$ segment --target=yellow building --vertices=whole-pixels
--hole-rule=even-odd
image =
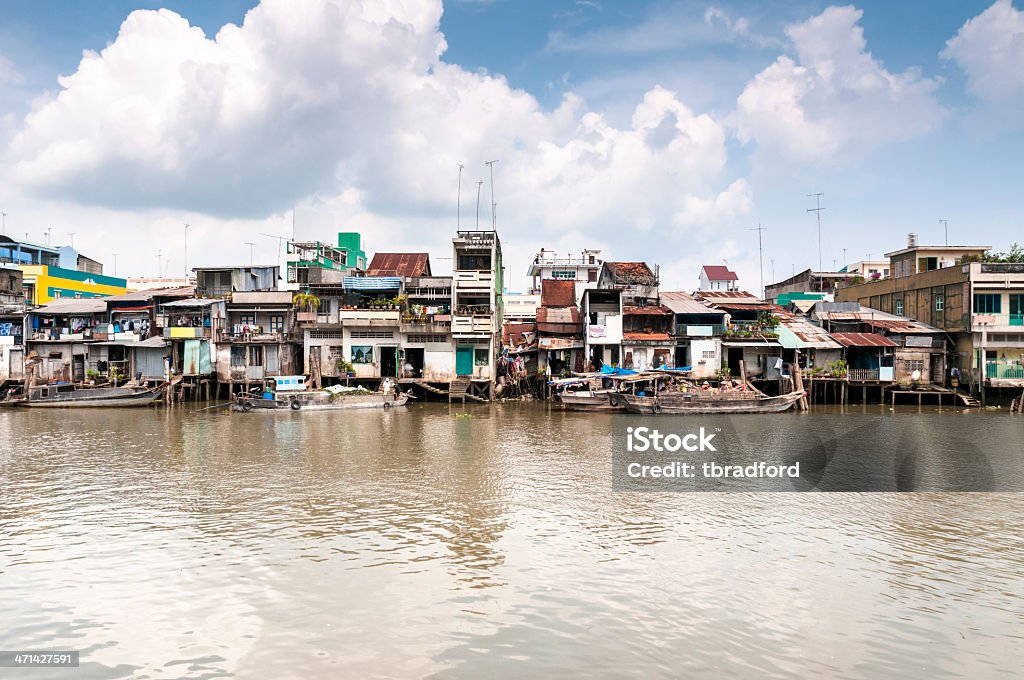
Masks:
[[[49,265],[19,265],[23,274],[27,301],[34,305],[41,305],[56,299],[67,298],[90,298],[124,294],[128,291],[126,279],[83,271],[77,271]]]

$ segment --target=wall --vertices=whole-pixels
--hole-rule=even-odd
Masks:
[[[89,298],[124,294],[128,291],[126,279],[70,270],[42,265],[24,265],[20,267],[24,275],[26,284],[34,284],[35,294],[32,303],[37,305],[44,304],[60,297],[65,298]]]
[[[713,378],[721,366],[721,338],[699,339],[691,338],[690,343],[690,354],[694,378]],[[704,352],[714,353],[711,357],[704,359]]]

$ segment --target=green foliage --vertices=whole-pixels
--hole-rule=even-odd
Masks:
[[[316,295],[306,292],[299,292],[294,295],[292,301],[294,306],[302,311],[312,312],[317,310],[319,308],[321,301]]]
[[[1024,263],[1024,248],[1016,242],[1012,244],[1009,252],[1005,252],[987,253],[983,258],[983,262],[1004,263]]]
[[[340,356],[336,362],[336,366],[338,373],[346,375],[350,373],[354,373],[354,366],[348,361],[341,357]]]

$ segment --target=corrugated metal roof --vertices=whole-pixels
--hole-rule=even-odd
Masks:
[[[408,277],[431,276],[428,253],[375,253],[367,270],[368,276],[401,276]]]
[[[668,342],[670,339],[668,333],[661,333],[653,332],[649,333],[639,332],[623,332],[623,341],[659,341]]]
[[[191,286],[185,287],[177,287],[148,289],[130,292],[122,295],[110,296],[104,299],[113,302],[149,301],[157,297],[191,297],[194,293],[195,288]]]
[[[695,294],[697,298],[716,302],[721,301],[744,302],[758,301],[759,299],[754,295],[746,291],[697,291]]]
[[[780,344],[786,349],[840,349],[841,345],[837,342],[823,329],[815,325],[797,318],[783,318],[777,330],[778,330]]]
[[[663,316],[672,314],[671,310],[664,306],[658,305],[649,305],[647,306],[625,306],[623,309],[623,314],[628,315],[643,316],[647,315],[652,316]]]
[[[834,339],[845,347],[895,347],[898,345],[891,340],[875,333],[832,333],[831,335]]]
[[[31,311],[32,314],[43,315],[95,314],[107,311],[107,304],[105,298],[83,298],[81,299],[64,299],[56,300],[41,306]]]
[[[161,304],[160,307],[181,308],[194,308],[207,307],[222,301],[222,300],[215,298],[191,298],[187,299],[177,300]]]
[[[545,307],[568,307],[576,304],[575,295],[575,281],[571,280],[558,280],[550,279],[541,281],[541,304]]]
[[[570,307],[557,307],[551,308],[545,307],[541,307],[537,309],[536,319],[538,324],[550,323],[561,324],[581,324],[581,316],[579,310],[575,305]]]
[[[538,341],[538,346],[543,349],[548,351],[581,348],[585,347],[582,339],[573,338],[541,337]]]
[[[647,285],[657,285],[657,279],[649,267],[645,262],[614,262],[606,261],[604,264],[613,278],[620,282]]]
[[[714,314],[720,311],[712,308],[697,300],[688,293],[682,292],[669,291],[660,293],[661,304],[677,314]]]
[[[916,321],[904,320],[876,319],[864,319],[864,322],[874,328],[885,330],[891,333],[902,334],[936,334],[944,332],[941,330]]]

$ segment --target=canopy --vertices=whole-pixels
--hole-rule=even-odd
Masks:
[[[612,367],[605,365],[601,367],[601,372],[603,375],[620,376],[627,376],[636,375],[638,372],[634,370]]]

